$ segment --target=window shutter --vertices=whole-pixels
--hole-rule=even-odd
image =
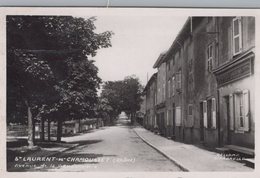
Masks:
[[[216,128],[216,99],[214,98],[212,98],[212,128]]]
[[[239,31],[239,35],[240,33],[239,38],[239,52],[242,51],[242,26],[241,19],[242,21],[241,17],[238,17]]]
[[[230,94],[229,97],[229,120],[230,118],[229,122],[230,130],[234,130],[234,105],[233,94]]]
[[[175,122],[176,121],[175,125],[176,123],[176,126],[181,126],[181,107],[176,107],[175,117],[176,115],[175,119],[176,118]]]
[[[239,103],[238,96],[236,93],[234,96],[234,112],[235,110],[234,115],[234,120],[235,130],[239,130],[240,126],[239,110]]]
[[[244,114],[245,114],[244,118],[245,120],[244,131],[249,131],[249,121],[250,117],[249,102],[250,98],[249,97],[249,92],[248,90],[244,90],[243,92],[244,108]]]
[[[204,127],[207,128],[207,102],[205,101],[203,101],[203,115]]]

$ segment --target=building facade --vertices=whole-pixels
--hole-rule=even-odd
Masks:
[[[155,104],[155,109],[158,126],[161,134],[177,141],[194,144],[202,144],[208,147],[214,148],[229,145],[233,145],[253,149],[254,145],[254,87],[255,29],[255,17],[189,17],[186,22],[168,50],[168,51],[160,55],[153,68],[158,68],[157,81],[157,100]]]
[[[157,73],[154,73],[150,79],[149,80],[147,84],[144,89],[145,99],[145,111],[144,124],[143,122],[144,127],[150,130],[154,130],[157,126],[156,121],[156,112],[155,110],[157,90]]]
[[[218,29],[219,33],[219,41],[218,45],[219,55],[216,61],[216,66],[213,72],[214,72],[218,83],[219,103],[219,116],[220,120],[219,125],[219,137],[221,145],[235,145],[254,149],[255,143],[254,134],[255,136],[254,101],[254,87],[254,83],[255,79],[254,74],[255,46],[255,17],[227,17],[225,18],[217,18]]]
[[[156,125],[160,134],[165,136],[166,134],[166,63],[164,60],[165,55],[166,53],[164,52],[159,55],[159,56],[153,67],[153,68],[157,68],[158,72],[157,71],[157,76],[156,95],[156,101],[155,105],[156,119]]]

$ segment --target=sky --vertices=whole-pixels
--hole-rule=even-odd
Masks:
[[[148,15],[142,14],[143,15],[134,14],[130,15],[119,15],[97,16],[97,20],[95,24],[97,28],[95,32],[102,32],[108,30],[115,32],[111,39],[112,47],[98,50],[97,55],[92,59],[96,61],[95,63],[99,69],[99,76],[104,81],[108,81],[121,80],[130,75],[135,75],[139,78],[142,85],[146,85],[147,81],[157,70],[152,68],[154,64],[161,52],[168,50],[188,17],[184,16],[170,16],[152,14]]]

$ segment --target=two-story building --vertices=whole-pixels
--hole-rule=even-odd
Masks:
[[[213,71],[217,79],[217,88],[219,99],[219,135],[220,145],[232,145],[254,149],[255,143],[255,125],[254,112],[255,108],[254,104],[255,92],[254,90],[255,86],[254,71],[255,49],[255,17],[220,17],[216,18],[217,30],[219,34],[218,39],[218,44],[216,48],[218,51],[219,55],[215,62],[215,67]]]
[[[253,150],[255,141],[254,137],[255,133],[254,116],[254,79],[255,37],[255,17],[189,17],[179,33],[168,50],[160,55],[153,67],[158,68],[157,79],[157,100],[155,104],[157,124],[162,135],[172,138],[177,141],[195,144],[202,144],[206,146],[214,148],[223,146],[236,149],[243,148],[248,151]]]

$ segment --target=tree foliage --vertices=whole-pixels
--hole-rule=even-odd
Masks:
[[[17,110],[17,101],[26,102],[32,110],[34,119],[45,117],[49,117],[63,120],[67,118],[72,118],[79,119],[93,115],[95,106],[98,102],[97,93],[101,80],[98,76],[98,68],[94,65],[94,61],[89,60],[89,56],[95,56],[98,49],[110,47],[111,45],[110,39],[113,33],[109,30],[102,33],[96,33],[94,23],[96,18],[92,17],[87,19],[68,16],[7,16],[7,93],[8,111],[7,115],[9,116]]]
[[[134,117],[136,112],[140,109],[140,105],[142,101],[141,97],[142,93],[142,86],[140,83],[139,79],[135,76],[129,76],[124,79],[125,80],[115,81],[108,81],[104,83],[100,99],[103,100],[107,101],[106,104],[107,107],[112,108],[112,110],[106,113],[111,117],[114,118],[118,115],[123,111],[127,113],[128,115],[132,115]]]

